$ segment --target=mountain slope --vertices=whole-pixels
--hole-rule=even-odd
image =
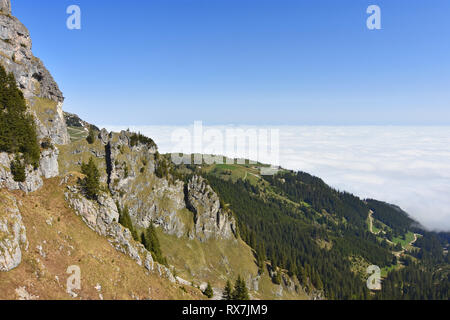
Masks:
[[[18,191],[11,192],[4,189],[0,189],[0,196],[2,207],[2,212],[7,209],[3,206],[7,198],[15,198],[26,229],[27,242],[22,251],[22,263],[14,270],[7,272],[0,272],[0,299],[17,299],[22,298],[49,299],[73,299],[71,295],[66,292],[66,282],[69,276],[66,269],[72,265],[78,265],[81,270],[81,290],[73,290],[77,295],[76,299],[202,299],[203,296],[200,291],[194,288],[177,284],[173,284],[160,276],[149,272],[137,264],[132,259],[116,250],[107,240],[87,227],[80,217],[76,216],[65,200],[64,194],[66,186],[60,185],[61,177],[45,181],[44,187],[32,194],[27,195]]]
[[[297,276],[306,291],[324,287],[326,298],[347,299],[361,298],[428,299],[445,299],[449,297],[448,284],[448,237],[425,230],[398,207],[375,200],[362,200],[350,194],[332,189],[320,179],[305,173],[282,170],[274,176],[260,176],[256,174],[259,165],[225,165],[181,166],[178,170],[186,175],[200,174],[207,178],[226,206],[235,213],[243,239],[260,255],[268,258],[272,270],[282,268]],[[368,292],[365,282],[367,278],[366,269],[370,265],[378,265],[382,270],[385,285],[380,293]],[[375,226],[371,230],[369,222],[371,215]],[[412,291],[408,288],[419,287],[422,289]],[[399,288],[399,281],[405,287]],[[377,226],[377,232],[372,231]]]
[[[70,299],[203,299],[201,292],[209,282],[214,288],[215,298],[219,298],[226,282],[242,277],[253,299],[403,299],[449,299],[449,235],[425,231],[399,208],[376,200],[365,200],[329,187],[320,179],[306,173],[283,170],[273,176],[261,176],[257,173],[263,165],[232,165],[174,166],[169,156],[161,155],[152,139],[131,131],[107,132],[81,120],[75,115],[62,113],[63,96],[50,74],[32,53],[29,32],[11,13],[10,0],[0,0],[0,65],[11,74],[2,78],[1,117],[10,112],[25,118],[25,113],[15,111],[8,89],[14,88],[14,98],[25,106],[35,123],[40,157],[34,165],[22,162],[23,152],[3,150],[0,157],[0,299]],[[377,264],[384,272],[383,290],[377,293],[366,288],[366,266]],[[71,295],[66,291],[67,267],[78,264],[82,273],[82,288]],[[21,129],[10,125],[13,134]]]

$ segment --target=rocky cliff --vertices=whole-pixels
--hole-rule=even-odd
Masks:
[[[174,178],[167,172],[165,176],[159,177],[156,173],[157,167],[165,165],[170,166],[164,158],[158,154],[156,145],[151,141],[138,141],[134,133],[123,131],[119,133],[109,133],[103,130],[98,133],[97,151],[91,149],[90,153],[105,162],[104,166],[105,170],[103,180],[107,182],[110,191],[115,201],[123,207],[127,207],[134,223],[139,228],[147,228],[152,223],[162,228],[166,233],[180,237],[184,236],[205,241],[212,238],[219,239],[230,239],[236,236],[235,220],[230,213],[220,208],[220,202],[216,193],[209,187],[204,179],[195,176],[187,184]]]
[[[145,267],[148,271],[157,272],[159,276],[167,278],[171,282],[176,282],[175,278],[172,273],[167,267],[154,262],[151,253],[146,250],[143,245],[134,241],[129,230],[119,224],[119,211],[112,197],[106,193],[100,194],[97,201],[88,200],[84,197],[81,189],[72,179],[72,183],[67,185],[67,190],[65,193],[65,197],[70,206],[83,220],[90,228],[102,236],[106,237],[112,246],[117,250],[127,255],[131,258],[139,265]],[[62,180],[61,185],[70,182],[71,174]]]
[[[28,192],[34,192],[42,186],[42,177],[50,178],[58,175],[58,150],[54,145],[66,144],[70,142],[62,110],[64,98],[56,83],[51,75],[40,60],[34,56],[31,50],[32,44],[29,32],[19,20],[11,15],[11,4],[9,0],[1,0],[0,5],[0,62],[8,72],[13,72],[19,87],[22,91],[29,107],[29,112],[34,115],[38,133],[38,138],[42,141],[47,141],[53,146],[41,152],[40,168],[27,167],[27,180],[23,183],[15,182],[10,171],[12,156],[5,154],[0,154],[0,186],[6,187],[10,189],[18,189]]]
[[[187,205],[195,214],[195,234],[203,241],[212,238],[216,238],[231,239],[236,233],[236,224],[231,212],[221,207],[219,198],[217,195],[202,177],[194,176],[193,177],[186,186],[187,194]]]
[[[10,72],[14,74],[19,86],[23,92],[31,111],[35,115],[39,136],[41,138],[49,137],[54,144],[66,144],[70,142],[69,137],[63,115],[62,108],[64,98],[58,86],[51,75],[45,67],[41,60],[35,57],[32,52],[32,43],[29,32],[25,26],[16,18],[11,15],[11,5],[9,0],[2,0],[0,4],[0,63]]]

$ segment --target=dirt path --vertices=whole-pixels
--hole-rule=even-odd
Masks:
[[[369,217],[368,215],[369,221],[369,231],[374,234],[378,235],[380,231],[376,232],[378,233],[373,232],[373,213],[374,213],[371,209],[369,212]]]
[[[368,218],[369,220],[369,231],[374,234],[377,235],[381,232],[381,230],[376,233],[373,230],[373,213],[375,213],[371,210],[370,209]],[[406,249],[407,248],[403,248],[401,251],[397,252],[393,252],[394,255],[398,257],[405,253]],[[409,246],[412,246],[418,239],[418,234],[415,233],[414,235],[414,239],[409,243]],[[386,239],[388,242],[394,245],[395,245],[394,243]]]

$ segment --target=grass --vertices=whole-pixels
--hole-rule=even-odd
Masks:
[[[203,243],[197,240],[190,240],[186,238],[179,239],[174,236],[167,235],[158,229],[157,231],[163,253],[167,258],[170,265],[174,266],[179,276],[184,279],[197,285],[209,281],[214,288],[223,288],[228,280],[234,282],[240,274],[247,281],[248,279],[257,277],[258,271],[252,251],[242,240],[216,240],[212,239]],[[250,291],[253,296],[258,299],[307,299],[307,295],[300,289],[298,293],[289,291],[284,287],[282,298],[276,294],[280,287],[273,284],[266,269],[259,282],[259,292],[254,292]]]
[[[403,248],[407,248],[412,241],[414,241],[414,233],[410,232],[409,232],[405,235],[405,239],[403,239],[400,237],[393,238],[392,242],[396,244],[400,243],[401,244]]]
[[[107,173],[106,172],[106,166],[104,158],[98,158],[93,155],[94,152],[98,154],[105,153],[105,148],[102,144],[98,139],[91,145],[84,139],[75,141],[70,144],[66,145],[59,145],[58,148],[60,152],[58,159],[60,174],[64,175],[65,174],[71,172],[81,172],[81,162],[87,163],[92,156],[96,164],[100,170],[103,180],[107,181],[106,180]]]
[[[164,255],[168,258],[168,262],[176,268],[178,274],[184,279],[199,284],[202,282],[210,282],[215,287],[223,287],[227,280],[234,281],[239,274],[246,278],[250,276],[254,277],[258,272],[251,249],[244,243],[240,240],[218,240],[212,239],[203,243],[196,239],[192,240],[185,238],[179,238],[164,233],[158,228],[158,235]]]
[[[381,276],[382,278],[386,278],[390,272],[401,269],[403,266],[400,264],[395,264],[397,265],[388,266],[381,269]]]
[[[75,142],[87,138],[88,134],[84,129],[85,128],[72,127],[68,127],[67,130],[68,132],[72,142]]]
[[[57,115],[57,102],[54,101],[49,99],[43,98],[35,97],[32,104],[32,108],[36,113],[36,115],[41,122],[41,123],[45,125],[52,122],[55,118]]]

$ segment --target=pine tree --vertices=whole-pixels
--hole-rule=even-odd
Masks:
[[[40,147],[37,136],[35,123],[33,116],[27,113],[27,106],[22,92],[17,86],[13,73],[7,73],[3,66],[0,66],[0,152],[21,154],[23,165],[33,165],[35,169],[39,167],[40,151]]]
[[[122,209],[124,210],[119,210],[119,223],[124,227],[130,230],[130,232],[132,236],[135,241],[139,241],[139,238],[137,232],[134,227],[130,216],[129,214],[129,210],[127,206],[126,206]]]
[[[89,129],[89,131],[88,135],[86,139],[89,144],[93,144],[95,141],[95,132],[91,126]]]
[[[249,296],[247,287],[246,286],[245,282],[241,277],[239,274],[237,281],[236,279],[235,287],[233,293],[233,300],[249,300]]]
[[[273,283],[277,285],[280,285],[281,283],[281,271],[276,271],[273,276],[272,279]]]
[[[262,243],[260,243],[257,247],[256,253],[257,257],[257,262],[259,270],[259,273],[262,274],[264,273],[264,269],[266,257],[265,252],[264,244]]]
[[[203,292],[205,296],[207,296],[210,300],[214,295],[214,293],[210,283],[208,281],[207,287],[204,292]]]
[[[98,196],[100,189],[100,173],[92,157],[87,164],[83,163],[81,169],[82,173],[86,176],[83,182],[83,186],[85,190],[87,198],[92,200],[96,200]]]
[[[141,237],[142,237],[142,244],[144,245],[147,250],[151,252],[154,259],[158,262],[165,265],[167,264],[167,261],[163,255],[162,251],[160,247],[160,243],[155,230],[153,223],[151,223],[149,227],[146,230]]]
[[[26,179],[25,166],[21,161],[17,155],[16,156],[15,160],[11,163],[11,172],[13,175],[14,181],[19,182],[25,182]]]
[[[228,280],[225,287],[223,291],[222,299],[225,300],[232,300],[233,298],[233,291],[232,286],[230,281]]]

